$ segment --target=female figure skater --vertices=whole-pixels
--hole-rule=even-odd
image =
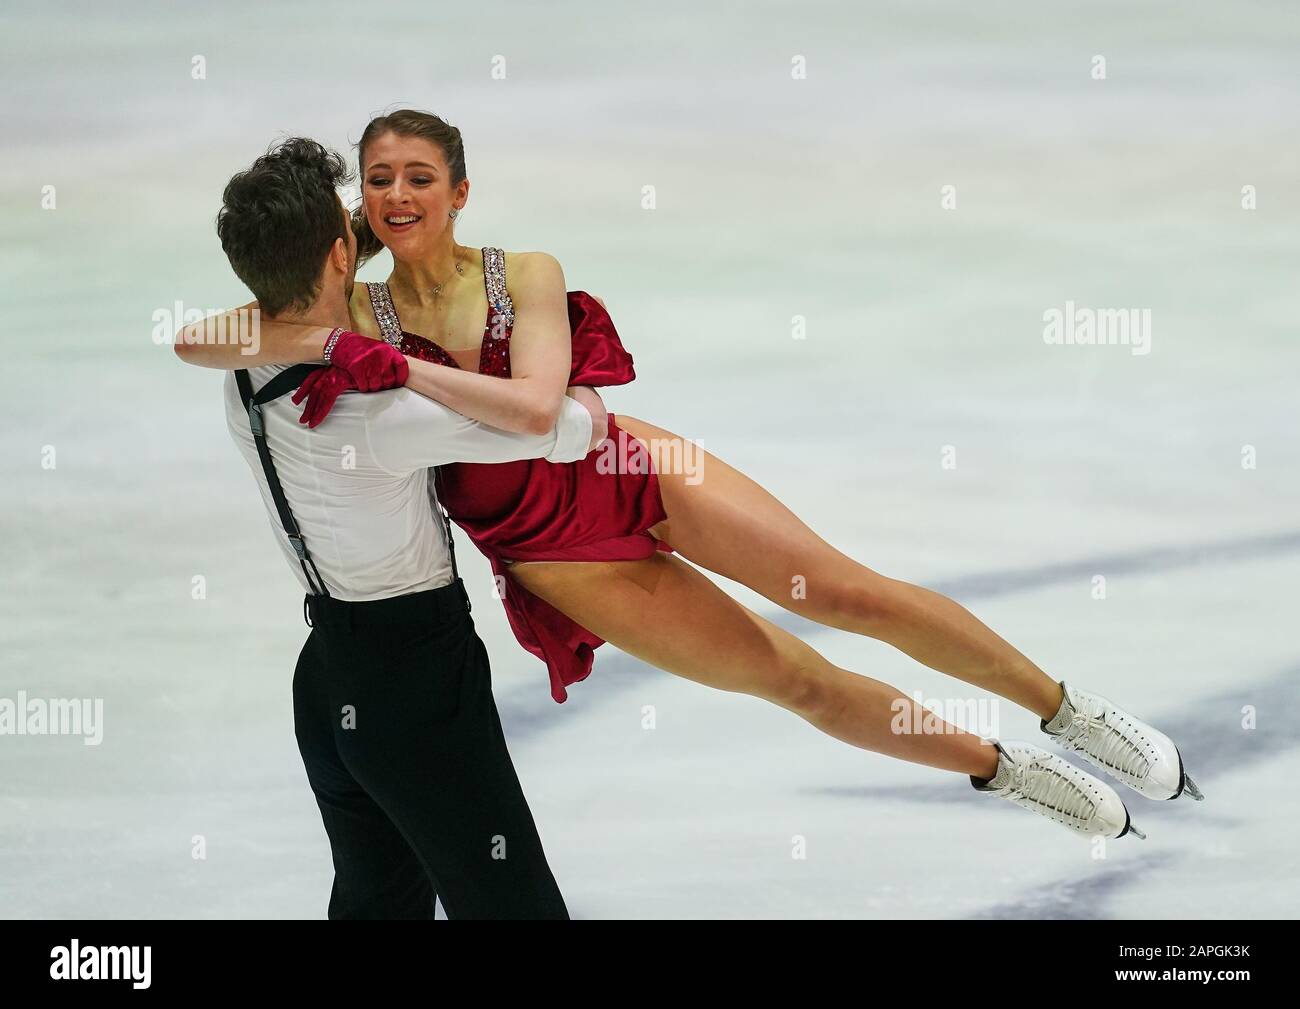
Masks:
[[[1097,694],[1055,681],[956,602],[931,591],[882,575],[837,551],[757,483],[699,447],[643,420],[610,414],[609,441],[578,463],[455,464],[438,469],[441,504],[491,561],[513,631],[524,647],[547,662],[554,700],[591,672],[594,648],[605,641],[662,669],[713,687],[761,697],[792,711],[824,732],[856,746],[968,776],[976,790],[1007,799],[1083,835],[1141,836],[1117,792],[1103,781],[1031,742],[983,740],[940,720],[889,685],[835,666],[802,641],[733,600],[692,564],[747,585],[778,605],[818,622],[888,642],[920,662],[1035,711],[1049,737],[1150,799],[1202,798],[1171,739]],[[432,114],[404,110],[371,120],[358,143],[364,203],[353,214],[360,263],[386,246],[396,262],[388,283],[354,285],[350,306],[355,333],[263,321],[257,355],[180,334],[190,363],[227,369],[326,360],[294,395],[314,427],[344,389],[372,389],[347,366],[380,339],[411,360],[406,386],[477,420],[514,431],[549,431],[567,387],[624,385],[635,373],[602,302],[583,292],[567,292],[559,264],[548,254],[474,250],[456,243],[452,226],[470,193],[460,131]],[[692,479],[672,463],[683,447],[702,462],[703,479]]]

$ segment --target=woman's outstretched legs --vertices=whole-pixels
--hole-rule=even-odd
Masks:
[[[930,667],[997,694],[1049,719],[1058,711],[1062,698],[1061,685],[953,600],[932,591],[882,575],[849,558],[821,539],[782,503],[747,476],[696,446],[683,451],[684,439],[635,418],[617,416],[617,424],[649,448],[659,479],[668,520],[651,530],[693,563],[746,585],[782,607],[818,622],[883,640]],[[681,461],[702,462],[697,480]]]
[[[998,751],[974,735],[941,720],[889,685],[836,667],[800,639],[768,622],[728,596],[707,577],[678,558],[661,554],[642,561],[610,562],[534,562],[511,565],[512,575],[527,589],[618,648],[665,670],[716,688],[761,697],[794,712],[827,734],[856,746],[925,765],[987,778],[996,774]]]

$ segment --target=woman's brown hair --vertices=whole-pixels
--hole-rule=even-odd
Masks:
[[[450,173],[449,185],[453,188],[466,178],[464,147],[460,130],[436,115],[416,110],[403,109],[373,118],[366,127],[357,145],[359,170],[364,173],[365,154],[368,144],[375,139],[389,133],[404,137],[420,137],[438,146],[442,152]],[[352,211],[352,228],[357,241],[357,267],[385,248],[369,226],[363,203]],[[360,182],[364,188],[365,179],[362,173]]]

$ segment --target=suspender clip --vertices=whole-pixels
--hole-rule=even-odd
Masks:
[[[308,556],[305,544],[301,537],[292,533],[287,533],[287,537],[296,555],[300,561],[305,561]]]
[[[265,427],[261,404],[255,402],[251,402],[248,407],[250,427],[251,431],[254,437],[263,437],[265,433]]]

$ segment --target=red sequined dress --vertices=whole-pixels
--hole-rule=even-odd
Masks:
[[[508,565],[514,561],[578,561],[642,559],[673,548],[655,539],[647,529],[666,518],[655,472],[640,443],[620,431],[610,413],[608,435],[611,440],[575,463],[558,464],[539,459],[494,464],[458,463],[438,467],[438,494],[448,513],[490,561],[494,574],[505,579],[503,601],[511,628],[522,646],[547,664],[553,700],[564,702],[568,687],[591,674],[595,649],[604,641],[511,579]],[[623,348],[608,312],[585,291],[567,292],[573,358],[568,384],[600,387],[627,384],[635,378],[632,356]],[[478,357],[478,372],[508,379],[511,375],[509,346],[514,319],[513,306],[506,287],[504,253],[499,248],[482,249],[489,312]],[[367,283],[371,303],[384,338],[409,356],[450,367],[461,367],[454,357],[437,343],[402,329],[386,283]],[[601,450],[619,447],[626,449],[612,454]]]

